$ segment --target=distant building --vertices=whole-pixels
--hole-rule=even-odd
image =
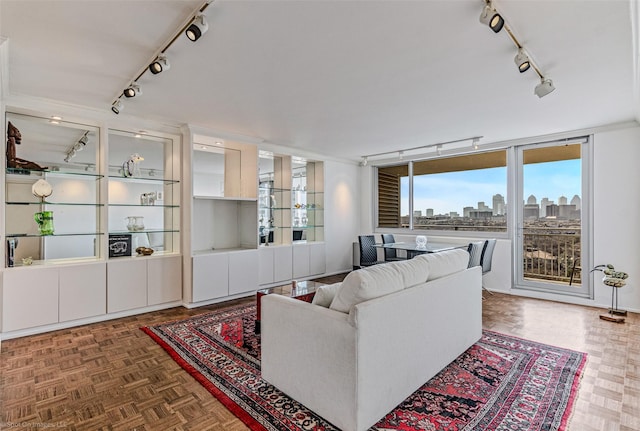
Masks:
[[[506,206],[504,197],[500,194],[497,194],[493,196],[493,215],[505,215],[506,211]]]
[[[475,219],[488,220],[492,218],[493,214],[491,209],[487,210],[478,210],[474,209],[470,211],[470,218]]]
[[[574,195],[570,202],[570,204],[575,206],[576,210],[581,210],[581,199],[578,195]]]
[[[473,207],[464,207],[463,210],[463,215],[465,218],[469,218],[471,217],[470,213],[475,210],[474,209]]]
[[[537,206],[537,200],[535,196],[534,195],[530,195],[527,200],[526,204],[528,205],[532,205],[536,204]]]
[[[452,218],[458,218],[460,217],[458,212],[453,211],[449,213],[449,216]]]
[[[413,217],[421,217],[422,215],[422,211],[420,210],[414,210],[413,213]]]
[[[558,199],[558,205],[562,206],[563,205],[567,205],[568,202],[566,197],[564,196],[560,196]]]
[[[482,202],[478,202],[478,210],[481,211],[487,211],[492,209],[487,206],[486,205],[484,201],[480,201]]]
[[[433,217],[434,215],[434,210],[432,208],[428,208],[427,210],[426,208],[426,216],[429,217]]]
[[[545,197],[541,199],[540,206],[540,217],[543,218],[547,216],[546,209],[549,205],[553,204],[554,202],[549,200],[547,197]]]
[[[558,218],[559,216],[559,206],[555,204],[552,203],[546,207],[546,216],[544,217],[551,218]]]

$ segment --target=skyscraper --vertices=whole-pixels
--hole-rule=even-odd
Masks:
[[[493,215],[504,215],[505,213],[505,206],[506,208],[504,196],[501,195],[501,194],[497,194],[493,196]]]

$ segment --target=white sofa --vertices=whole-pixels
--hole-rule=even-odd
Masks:
[[[481,268],[467,268],[469,256],[465,250],[452,250],[446,252],[422,255],[410,260],[379,265],[350,273],[340,285],[333,285],[318,293],[311,304],[280,295],[262,296],[262,353],[261,366],[263,378],[334,425],[345,431],[364,431],[373,425],[473,344],[480,339],[482,327]],[[317,304],[323,301],[330,304],[330,308]],[[332,291],[337,292],[331,300]]]

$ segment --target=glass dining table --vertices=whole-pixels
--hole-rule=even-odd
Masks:
[[[375,244],[375,247],[385,249],[403,250],[407,252],[407,258],[412,258],[419,254],[430,253],[435,253],[458,248],[467,248],[468,244],[451,243],[441,242],[428,242],[424,245],[419,245],[414,242],[395,242],[393,243],[379,243]]]

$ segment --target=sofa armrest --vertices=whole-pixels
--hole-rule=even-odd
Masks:
[[[342,419],[351,417],[355,408],[356,388],[355,328],[348,323],[348,315],[340,312],[280,295],[266,295],[262,297],[261,342],[261,369],[263,378],[291,397],[342,429],[353,428]]]

